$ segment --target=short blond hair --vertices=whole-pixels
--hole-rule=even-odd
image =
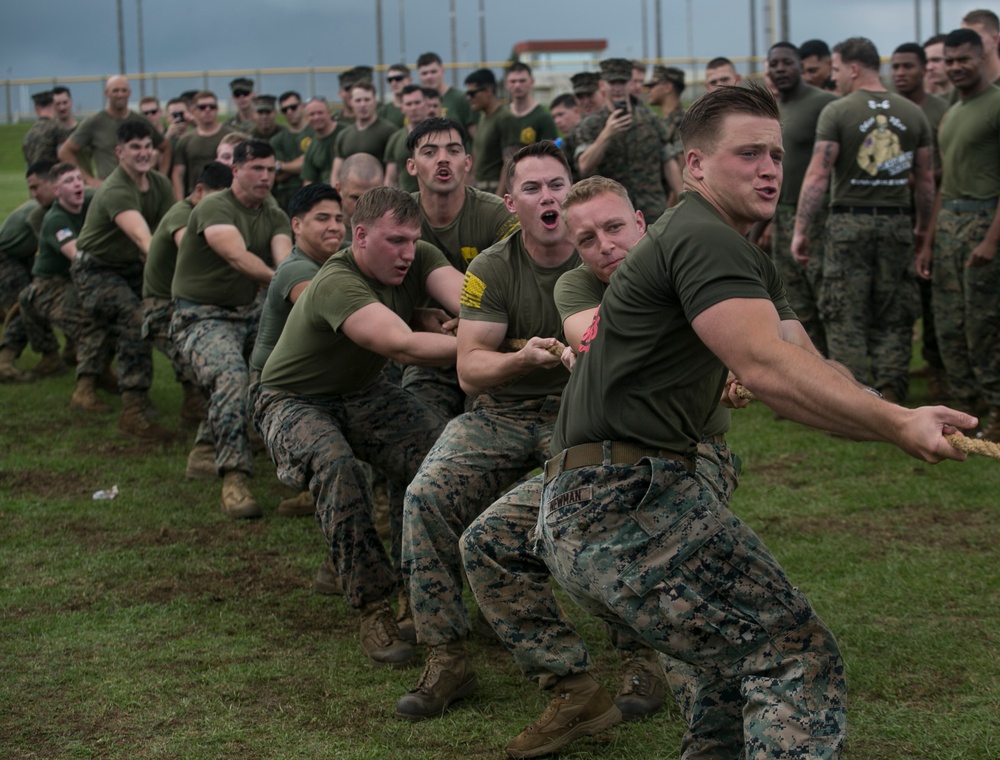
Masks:
[[[625,202],[631,212],[636,211],[625,187],[617,181],[599,175],[595,175],[582,180],[572,186],[563,203],[563,210],[565,211],[572,207],[589,201],[604,194],[613,194]]]

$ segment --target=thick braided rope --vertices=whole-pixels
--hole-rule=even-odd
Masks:
[[[529,341],[525,339],[507,339],[502,343],[501,347],[512,351],[516,351],[520,350],[526,346]],[[548,349],[548,352],[554,356],[560,357],[567,346],[557,341],[556,345]]]

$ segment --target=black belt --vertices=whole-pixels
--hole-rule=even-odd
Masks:
[[[884,216],[911,215],[912,213],[909,208],[897,207],[852,206],[851,206],[834,206],[830,209],[832,213],[842,213],[864,215]]]
[[[673,460],[682,463],[692,474],[695,469],[693,461],[689,458],[670,451],[645,447],[629,443],[611,442],[609,456],[605,457],[603,443],[596,442],[574,446],[566,449],[560,454],[546,461],[544,469],[544,484],[548,483],[561,472],[587,466],[626,464],[635,464],[645,457]]]

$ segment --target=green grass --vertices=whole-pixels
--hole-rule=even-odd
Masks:
[[[310,585],[324,548],[314,520],[275,516],[276,501],[287,495],[266,459],[258,456],[254,489],[267,514],[259,521],[235,523],[219,514],[219,483],[183,479],[190,434],[164,447],[119,439],[114,416],[71,414],[67,406],[73,380],[66,375],[29,385],[0,385],[0,725],[0,755],[7,757],[83,758],[500,758],[506,741],[542,713],[547,697],[523,679],[504,650],[481,638],[470,642],[481,684],[477,694],[439,720],[412,725],[391,718],[396,699],[413,686],[420,670],[393,671],[368,664],[357,645],[357,616],[342,599],[316,596]],[[927,467],[884,445],[853,444],[776,420],[757,403],[735,415],[731,441],[745,468],[732,508],[757,530],[838,637],[847,664],[850,692],[847,758],[1000,758],[1000,510],[1000,465],[985,458]],[[676,758],[683,727],[674,708],[661,716],[574,743],[566,756],[574,758]],[[566,604],[591,647],[600,680],[616,690],[615,657],[598,623]],[[153,397],[167,427],[176,428],[182,394],[159,355]],[[11,209],[25,193],[17,185],[20,157],[0,170],[0,213]],[[121,493],[115,501],[93,501],[90,494],[117,484]],[[11,130],[0,129],[0,146],[20,144]],[[915,400],[925,400],[923,380],[914,381]],[[38,358],[29,354],[19,364],[30,368]]]

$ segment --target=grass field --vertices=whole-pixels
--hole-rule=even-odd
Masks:
[[[265,457],[258,457],[254,489],[266,512],[261,521],[232,522],[218,512],[218,483],[183,479],[190,433],[167,445],[146,445],[117,437],[114,415],[81,415],[67,409],[73,378],[64,376],[29,385],[0,387],[0,756],[14,758],[501,758],[507,740],[540,715],[548,698],[519,674],[506,652],[484,638],[470,642],[480,680],[479,691],[440,720],[413,725],[391,718],[396,698],[413,686],[420,670],[395,671],[368,664],[357,645],[357,616],[342,599],[313,594],[310,584],[323,552],[319,530],[310,518],[277,518],[274,507],[285,494]],[[766,407],[756,404],[734,415],[731,443],[745,467],[732,507],[757,530],[838,637],[846,659],[850,691],[847,757],[855,760],[1000,758],[1000,464],[983,458],[928,467],[884,445],[853,444],[774,419]],[[676,758],[683,728],[675,708],[659,716],[574,743],[567,758]],[[18,131],[0,127],[0,212],[6,213],[24,197]],[[616,662],[601,627],[566,603],[592,649],[599,679],[616,691]],[[167,427],[176,428],[182,394],[159,355],[152,396]],[[92,492],[118,484],[121,493],[115,501],[93,501]],[[927,398],[920,378],[912,386],[916,403]],[[30,368],[38,358],[27,353],[19,364]]]

